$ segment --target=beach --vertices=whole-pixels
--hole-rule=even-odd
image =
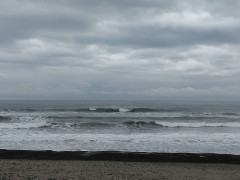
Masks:
[[[13,160],[15,159],[7,160],[0,159],[0,179],[3,180],[39,179],[44,180],[69,180],[94,179],[98,180],[105,179],[103,180],[118,179],[142,179],[146,180],[153,179],[163,179],[176,180],[174,179],[184,180],[188,179],[195,180],[199,179],[220,180],[240,180],[240,164],[226,164],[190,163],[146,162],[125,162],[103,161],[87,161],[65,160]]]
[[[18,180],[25,179],[32,180],[36,179],[47,180],[64,180],[95,179],[156,179],[167,179],[171,180],[178,179],[189,179],[193,180],[197,179],[222,180],[240,180],[240,155],[214,154],[197,154],[175,153],[152,153],[120,152],[75,152],[65,151],[60,152],[50,151],[32,151],[6,150],[2,149],[0,152],[0,180]]]

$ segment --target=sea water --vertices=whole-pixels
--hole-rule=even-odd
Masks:
[[[186,102],[140,101],[0,101],[0,149],[54,150],[59,151],[67,150],[74,151],[121,151],[144,152],[178,152],[211,153],[240,154],[240,102]]]

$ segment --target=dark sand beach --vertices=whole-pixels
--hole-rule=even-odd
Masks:
[[[193,179],[230,180],[240,180],[240,155],[201,154],[172,153],[140,153],[118,152],[65,152],[43,151],[29,151],[7,150],[0,150],[0,180],[29,179],[45,179],[49,180],[78,179]]]
[[[70,180],[89,179],[94,179],[99,180],[104,179],[146,179],[144,180],[153,179],[169,179],[173,180],[177,179],[184,180],[189,179],[193,180],[198,179],[221,180],[240,180],[240,165],[227,164],[187,163],[178,163],[156,162],[125,162],[103,161],[91,161],[61,160],[12,160],[0,160],[0,179],[3,180],[33,179],[50,180],[62,180],[66,179]]]

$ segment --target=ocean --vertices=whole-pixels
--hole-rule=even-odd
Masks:
[[[2,101],[0,103],[0,149],[35,150],[76,151],[120,151],[143,152],[172,152],[205,153],[240,154],[240,102],[204,102],[162,101]]]

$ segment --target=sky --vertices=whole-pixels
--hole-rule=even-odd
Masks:
[[[206,100],[216,101],[240,100],[240,0],[116,0],[40,0],[36,1],[28,0],[5,0],[0,2],[0,99],[59,99],[82,100]]]

